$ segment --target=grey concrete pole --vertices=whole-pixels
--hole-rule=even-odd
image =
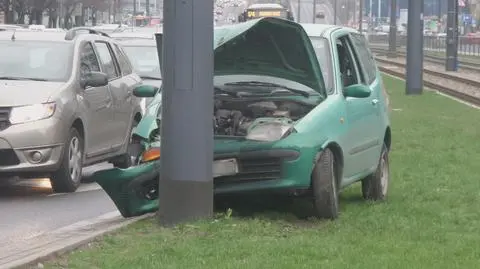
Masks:
[[[396,0],[391,0],[390,3],[390,17],[389,38],[389,51],[387,55],[387,57],[392,58],[397,58],[396,47],[397,25],[396,10],[396,4],[397,6]]]
[[[297,22],[300,23],[301,7],[300,9],[301,4],[301,0],[298,0],[297,5]]]
[[[312,22],[315,23],[316,21],[316,0],[311,1],[313,2],[313,15]]]
[[[337,7],[338,5],[337,0],[334,0],[334,25],[338,24],[337,23]]]
[[[446,71],[457,71],[458,53],[458,0],[449,0],[448,3],[447,26],[446,52],[447,57],[446,58]]]
[[[160,163],[161,171],[159,185],[159,215],[160,223],[166,226],[201,218],[213,216],[213,182],[212,178],[213,144],[213,0],[165,0],[163,8],[164,23],[163,28],[164,39],[163,48],[163,66],[168,67],[163,69],[163,89],[161,135],[161,158]]]
[[[359,32],[362,32],[363,31],[362,26],[363,28],[363,6],[364,6],[363,4],[363,0],[359,0],[359,22],[358,20],[359,24]]]
[[[423,88],[423,14],[424,0],[409,0],[408,5],[407,43],[406,76],[406,95],[417,94],[422,94]]]

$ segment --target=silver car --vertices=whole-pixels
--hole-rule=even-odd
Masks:
[[[74,192],[80,184],[83,166],[108,161],[121,168],[130,166],[129,146],[132,129],[141,119],[140,100],[133,96],[133,90],[141,84],[141,79],[133,70],[131,63],[120,45],[105,34],[85,28],[75,28],[65,33],[0,31],[0,112],[0,178],[13,176],[28,177],[50,177],[52,187],[55,192]]]

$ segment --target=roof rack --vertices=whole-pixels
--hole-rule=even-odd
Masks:
[[[73,40],[73,39],[77,34],[77,32],[82,31],[88,31],[89,34],[93,34],[100,35],[106,37],[110,37],[109,35],[101,31],[96,30],[88,27],[75,27],[69,30],[68,30],[65,36],[65,40]]]

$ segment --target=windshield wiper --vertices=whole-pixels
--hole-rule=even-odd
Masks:
[[[269,87],[273,87],[289,91],[293,93],[299,94],[305,97],[310,97],[310,93],[305,91],[294,89],[278,84],[265,82],[255,81],[245,81],[243,82],[237,82],[227,83],[224,85],[231,86],[252,86]],[[274,93],[279,91],[273,91],[270,93]]]
[[[231,91],[226,90],[218,87],[214,87],[215,94],[225,94],[236,97],[238,96],[237,92]]]
[[[20,77],[4,76],[0,76],[0,80],[21,80],[38,81],[49,81],[46,79],[36,78]]]
[[[158,80],[162,80],[162,78],[150,76],[140,76],[141,79],[145,79]]]

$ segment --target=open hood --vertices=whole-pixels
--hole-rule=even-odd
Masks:
[[[308,36],[300,24],[283,19],[266,17],[237,24],[215,27],[214,34],[214,51],[215,75],[259,75],[277,77],[293,81],[307,86],[326,97],[326,94],[322,74],[315,53]],[[157,38],[157,46],[162,50],[163,44],[162,39]],[[163,35],[157,33],[157,37]]]
[[[294,81],[307,86],[325,96],[326,94],[320,68],[312,45],[308,36],[301,25],[294,22],[282,19],[267,17],[248,21],[243,23],[214,28],[214,51],[215,75],[262,75],[276,77]]]

